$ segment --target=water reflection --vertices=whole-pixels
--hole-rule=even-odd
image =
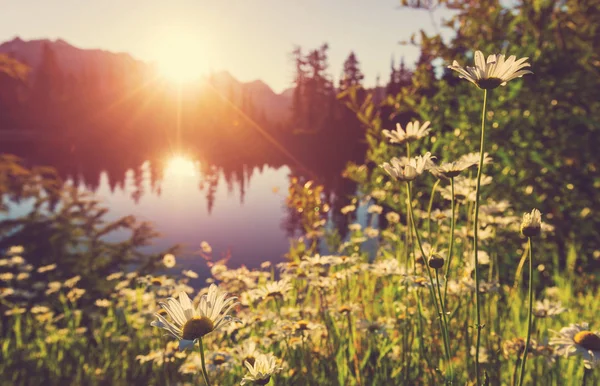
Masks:
[[[286,233],[281,227],[282,216],[285,212],[285,196],[281,193],[275,193],[273,187],[284,193],[290,171],[289,167],[263,168],[262,172],[253,174],[252,188],[245,192],[243,199],[239,189],[234,191],[221,170],[211,176],[215,182],[207,193],[199,188],[200,164],[179,156],[166,162],[159,190],[152,187],[151,162],[146,162],[136,171],[127,172],[123,185],[115,189],[111,188],[108,172],[102,173],[96,193],[105,205],[110,208],[109,216],[113,220],[124,214],[132,214],[142,220],[152,222],[161,236],[149,250],[163,250],[175,243],[181,244],[182,252],[178,257],[178,263],[186,268],[201,268],[204,263],[197,252],[202,241],[207,241],[213,248],[213,259],[231,255],[230,263],[235,266],[243,265],[256,266],[263,260],[278,260],[288,247]],[[136,198],[133,206],[132,197]],[[146,194],[137,194],[141,191]]]
[[[289,237],[300,230],[293,211],[285,207],[285,200],[290,179],[293,175],[301,180],[312,180],[325,185],[325,200],[332,208],[332,213],[339,213],[339,209],[348,203],[348,198],[356,189],[356,185],[340,176],[346,162],[353,158],[351,150],[341,148],[326,154],[311,146],[304,146],[304,151],[295,150],[296,163],[274,149],[219,152],[203,150],[200,146],[181,149],[151,149],[104,147],[86,143],[65,144],[23,143],[0,147],[0,152],[9,152],[24,158],[27,165],[48,165],[54,167],[62,178],[81,189],[93,191],[109,210],[107,219],[111,221],[130,214],[142,220],[151,222],[160,235],[148,249],[149,252],[162,251],[175,244],[181,244],[182,250],[178,257],[178,267],[206,272],[206,263],[198,252],[202,241],[207,241],[213,248],[212,259],[230,256],[230,265],[256,267],[264,260],[280,261],[289,248]],[[332,219],[344,234],[347,228],[348,217],[342,216]],[[12,210],[25,210],[17,207]]]

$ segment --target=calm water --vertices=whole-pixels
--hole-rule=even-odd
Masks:
[[[325,186],[325,199],[336,214],[329,225],[346,231],[349,219],[339,215],[339,209],[349,203],[348,197],[356,192],[356,184],[340,176],[348,160],[363,158],[364,151],[348,145],[330,147],[319,138],[310,136],[304,141],[292,141],[283,151],[281,146],[247,142],[238,144],[226,142],[224,146],[202,146],[204,142],[192,142],[185,148],[156,140],[150,145],[114,144],[118,141],[109,138],[104,142],[66,142],[0,143],[0,153],[12,153],[22,158],[25,166],[49,166],[55,169],[59,177],[80,189],[92,192],[108,210],[105,220],[115,220],[131,214],[141,221],[149,221],[160,235],[143,251],[154,253],[163,251],[175,245],[180,245],[180,251],[177,255],[177,269],[193,269],[203,277],[207,277],[206,260],[199,254],[201,242],[206,241],[212,248],[212,261],[229,256],[228,265],[234,267],[245,265],[252,268],[265,261],[277,262],[282,261],[289,248],[289,239],[300,234],[297,218],[285,203],[290,179],[293,175],[304,181],[312,180]],[[31,208],[32,202],[23,202],[11,206],[8,217],[24,216]],[[110,236],[121,239],[127,237],[124,233]],[[359,220],[366,215],[361,208]]]
[[[144,162],[135,172],[131,169],[126,171],[123,179],[115,186],[111,186],[109,174],[105,171],[100,172],[98,184],[94,190],[96,196],[109,211],[106,216],[106,220],[114,220],[127,215],[133,215],[140,220],[151,222],[160,235],[145,251],[160,252],[176,244],[182,246],[177,258],[177,268],[195,270],[203,274],[206,269],[206,262],[198,253],[202,241],[208,242],[212,248],[212,259],[216,260],[230,255],[228,265],[256,267],[266,260],[274,262],[281,261],[289,246],[288,235],[283,225],[287,215],[285,201],[290,171],[289,167],[243,167],[243,180],[234,183],[221,172],[211,175],[212,187],[200,183],[205,179],[199,162],[180,156],[165,159],[159,188],[152,180],[150,162]],[[11,205],[8,217],[25,215],[32,207],[31,201]],[[68,178],[68,183],[77,185],[81,190],[90,190],[81,183],[75,183],[75,178]],[[123,238],[125,234],[112,234],[112,238]]]
[[[197,253],[203,240],[212,246],[213,259],[230,255],[229,263],[233,266],[245,265],[253,268],[266,260],[279,261],[287,250],[289,243],[282,225],[286,215],[285,196],[290,169],[284,166],[277,168],[265,167],[261,170],[246,170],[244,194],[241,187],[227,182],[223,173],[218,173],[212,206],[210,212],[206,189],[200,189],[201,174],[199,164],[178,156],[167,161],[159,192],[152,189],[148,162],[142,166],[142,187],[145,193],[136,201],[133,197],[137,189],[133,171],[127,171],[123,187],[111,191],[106,173],[102,173],[96,193],[110,209],[110,219],[131,214],[142,220],[150,221],[161,235],[150,250],[155,251],[163,250],[174,244],[182,244],[182,253],[177,257],[180,267],[198,269],[204,266],[204,261]]]

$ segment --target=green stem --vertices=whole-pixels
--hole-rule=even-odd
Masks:
[[[533,297],[533,273],[532,250],[532,242],[531,237],[528,238],[529,254],[529,301],[528,316],[527,335],[523,354],[523,358],[521,366],[521,372],[520,377],[519,386],[523,385],[525,374],[527,356],[529,348],[532,326],[532,319]]]
[[[444,342],[444,348],[446,352],[448,370],[447,379],[451,384],[453,377],[452,366],[450,360],[449,346],[446,338],[448,335],[446,331],[447,327],[445,324],[445,318],[442,317],[443,310],[441,311],[434,288],[435,284],[429,268],[426,255],[424,251],[414,218],[411,197],[411,187],[410,182],[406,182],[407,190],[409,213],[416,239],[424,261],[424,268],[427,272],[429,277],[431,286],[430,289],[430,293],[437,313],[443,340]]]
[[[474,219],[473,228],[474,226],[474,255],[475,269],[476,321],[476,328],[477,332],[476,341],[476,353],[475,357],[476,377],[476,384],[479,385],[480,378],[479,361],[479,349],[480,345],[482,324],[481,323],[480,301],[479,284],[478,249],[478,219],[479,211],[480,191],[482,170],[483,166],[484,154],[485,126],[485,120],[487,97],[487,90],[484,90],[484,97],[482,113],[481,138],[480,143],[480,157],[476,185],[476,197]]]
[[[450,364],[451,362],[451,357],[450,342],[448,328],[447,312],[446,311],[445,303],[442,299],[441,291],[439,281],[439,276],[438,269],[435,270],[436,280],[436,285],[438,293],[438,296],[440,300],[440,305],[442,313],[443,320],[445,327],[444,331],[445,335],[445,342],[446,346],[447,358],[449,366],[450,378],[451,384],[453,380],[453,374],[452,369]]]
[[[446,266],[445,275],[445,281],[444,298],[443,296],[444,303],[446,303],[447,295],[448,283],[449,273],[452,261],[453,246],[454,242],[455,220],[455,208],[454,185],[454,176],[451,179],[451,220],[450,241],[448,255],[448,261]]]
[[[514,366],[511,381],[511,386],[516,386],[517,377],[518,375],[518,371],[520,363],[520,358],[517,358]]]
[[[431,227],[431,214],[433,202],[436,190],[438,186],[441,181],[439,178],[434,184],[432,188],[431,194],[428,207],[428,236],[431,245],[433,245],[432,241],[431,243],[432,238]]]
[[[592,370],[590,369],[584,368],[584,372],[582,380],[582,386],[587,386],[587,381],[589,377],[589,376],[592,372]]]
[[[202,373],[206,386],[210,386],[208,375],[205,364],[205,358],[203,346],[203,342],[202,338],[199,338],[199,345],[201,357]]]
[[[406,227],[406,235],[405,239],[406,255],[406,268],[408,269],[410,257],[411,234],[410,226],[411,222],[410,217],[410,207],[411,203],[410,200],[410,196],[407,196],[407,204]],[[407,159],[410,159],[410,143],[408,142],[406,143],[407,155]],[[413,269],[416,273],[416,259],[414,259],[413,264]]]

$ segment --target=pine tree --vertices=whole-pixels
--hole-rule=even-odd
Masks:
[[[364,76],[359,67],[359,63],[354,52],[351,52],[348,57],[345,61],[343,67],[343,73],[341,79],[340,78],[339,91],[343,92],[351,87],[361,86]]]

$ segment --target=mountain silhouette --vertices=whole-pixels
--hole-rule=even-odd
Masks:
[[[157,70],[155,65],[136,59],[127,53],[116,53],[99,49],[84,49],[76,47],[61,39],[53,40],[46,39],[26,40],[16,37],[11,40],[0,44],[0,52],[8,55],[27,65],[31,68],[30,80],[34,80],[42,60],[43,50],[45,45],[51,48],[55,55],[57,63],[64,76],[78,77],[88,74],[92,74],[102,82],[116,76],[125,77],[129,74],[136,74],[146,77],[157,76]],[[216,89],[223,98],[233,99],[232,102],[239,103],[244,97],[271,122],[284,122],[290,118],[291,97],[292,93],[287,89],[280,94],[275,93],[267,84],[260,80],[242,83],[225,70],[206,75],[206,80]]]

